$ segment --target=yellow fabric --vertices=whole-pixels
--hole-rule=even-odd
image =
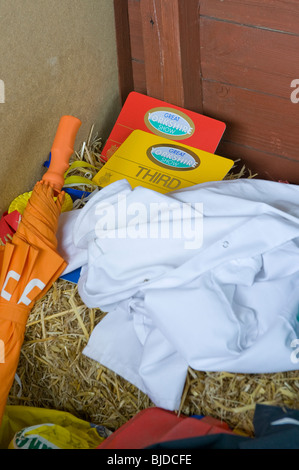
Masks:
[[[98,185],[95,183],[90,179],[83,176],[76,175],[68,176],[67,176],[71,171],[75,169],[86,168],[91,168],[97,171],[98,171],[98,168],[87,162],[79,161],[75,161],[70,165],[68,169],[64,174],[64,185],[65,187],[72,186],[90,186],[95,187]]]
[[[74,416],[68,412],[23,406],[7,406],[3,418],[2,424],[0,427],[0,449],[33,448],[85,449],[95,449],[103,441],[106,430],[102,427],[94,427],[89,423]],[[102,431],[100,435],[97,429]]]
[[[88,186],[97,187],[98,185],[89,179],[85,177],[81,176],[70,176],[65,179],[65,187],[72,186]]]
[[[32,190],[31,192],[27,192],[18,196],[18,197],[13,200],[9,207],[8,212],[9,213],[10,213],[16,210],[22,215],[27,205],[28,201],[32,195]],[[65,195],[65,199],[62,205],[61,212],[66,212],[72,210],[73,206],[73,204],[72,199],[70,195],[66,193]]]
[[[87,162],[81,161],[74,161],[69,167],[67,171],[64,174],[64,178],[66,178],[67,174],[74,169],[83,168],[90,168],[94,169],[98,171],[98,168],[91,164]]]

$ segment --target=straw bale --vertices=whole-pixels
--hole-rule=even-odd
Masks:
[[[99,309],[90,309],[85,306],[78,294],[76,285],[59,278],[49,291],[34,307],[29,316],[17,374],[18,378],[11,389],[9,400],[10,404],[40,407],[68,411],[81,418],[94,423],[103,425],[114,431],[143,409],[154,406],[147,396],[131,384],[110,370],[85,356],[82,352],[92,331],[106,314]],[[247,435],[254,435],[252,421],[255,405],[259,403],[299,408],[299,376],[298,371],[272,374],[235,374],[224,372],[200,372],[189,369],[180,409],[176,411],[187,415],[202,414],[211,416],[226,422],[237,432]],[[92,139],[92,130],[87,140],[82,146],[81,150],[74,155],[75,160],[87,161],[99,168],[103,165],[100,155],[101,140],[96,137]],[[252,178],[256,176],[239,163],[226,178]],[[80,174],[91,179],[94,173],[83,169]]]

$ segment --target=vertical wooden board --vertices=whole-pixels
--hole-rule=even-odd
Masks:
[[[141,62],[137,62],[133,60],[132,62],[133,72],[134,87],[134,91],[139,92],[137,93],[147,94],[146,80],[145,69],[145,64]]]
[[[226,141],[222,141],[217,150],[217,154],[229,158],[236,160],[240,159],[240,161],[237,165],[239,169],[245,164],[247,170],[251,170],[252,174],[257,174],[256,178],[278,181],[280,180],[295,184],[299,184],[299,160],[295,161],[287,158],[283,158],[279,156],[256,149]]]
[[[152,97],[159,99],[164,99],[163,57],[162,29],[161,8],[161,0],[140,0],[140,9],[142,22],[143,40],[144,47],[145,67],[147,94]]]
[[[143,28],[143,35],[147,91],[150,96],[164,100],[178,106],[184,107],[201,113],[202,105],[200,64],[199,29],[198,0],[140,0],[140,6]]]
[[[292,36],[271,31],[211,20],[206,18],[201,20],[201,43],[202,73],[205,78],[235,85],[290,99],[291,91],[290,85],[293,79],[299,76],[298,52],[299,48],[299,36]]]
[[[116,31],[116,37],[118,61],[119,84],[121,104],[124,103],[128,95],[134,88],[133,73],[131,59],[130,30],[128,12],[128,4],[127,0],[114,0],[115,25]]]
[[[133,60],[142,61],[144,62],[144,52],[143,37],[141,16],[140,7],[140,0],[128,0],[128,13],[130,32],[131,55]]]
[[[289,100],[227,85],[211,81],[203,80],[204,113],[212,117],[220,120],[226,123],[227,127],[224,139],[237,143],[249,146],[260,150],[279,155],[296,160],[299,159],[298,149],[299,145],[298,120],[299,118],[299,104],[294,104]]]
[[[181,42],[181,61],[182,75],[184,86],[184,104],[186,108],[196,112],[202,113],[202,95],[201,72],[201,60],[200,37],[200,25],[199,4],[198,0],[185,0],[185,2],[179,1],[179,15]]]
[[[164,99],[176,105],[200,112],[202,108],[201,81],[200,68],[200,38],[198,0],[163,0],[161,4],[163,49],[164,91]]]
[[[275,30],[284,31],[299,35],[299,4],[298,0],[246,0],[246,3],[242,0],[200,0],[200,15],[207,16],[227,21],[237,22],[237,23],[257,26],[259,27],[270,28]]]
[[[161,5],[162,33],[163,61],[163,74],[164,96],[164,100],[178,106],[184,107],[184,87],[182,74],[181,51],[181,43],[179,17],[179,9],[177,0],[162,0]]]

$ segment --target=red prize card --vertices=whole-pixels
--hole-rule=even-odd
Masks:
[[[21,214],[16,210],[15,210],[11,212],[6,214],[6,212],[4,215],[6,223],[14,230],[12,231],[17,231],[21,218]]]
[[[0,241],[4,244],[13,236],[17,229],[20,221],[21,215],[18,211],[14,211],[9,214],[6,211],[3,215],[0,220]]]
[[[14,232],[9,226],[6,222],[4,218],[2,217],[0,221],[0,241],[4,244],[7,242],[8,238],[13,236]]]
[[[226,127],[224,123],[206,116],[178,107],[157,99],[152,98],[136,92],[131,92],[128,97],[122,109],[111,133],[103,149],[102,155],[105,159],[109,159],[131,133],[134,130],[138,129],[175,141],[212,153],[214,153],[222,137]]]

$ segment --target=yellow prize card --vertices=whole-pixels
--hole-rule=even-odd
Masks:
[[[165,193],[208,181],[222,180],[234,164],[233,160],[222,157],[164,138],[157,136],[141,130],[134,130],[92,180],[102,187],[121,179],[126,179],[132,187],[143,186],[160,192]]]

